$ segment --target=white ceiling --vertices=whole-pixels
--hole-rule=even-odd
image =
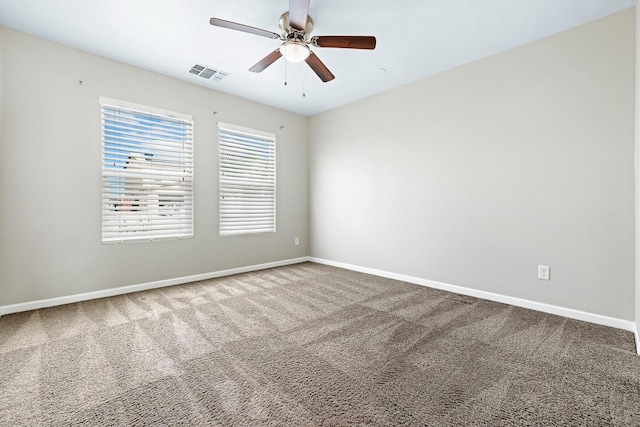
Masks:
[[[284,86],[285,62],[282,58],[259,75],[247,70],[259,60],[278,47],[280,41],[211,26],[208,18],[216,17],[279,33],[278,22],[280,15],[288,9],[288,0],[0,0],[0,24],[18,30],[217,90],[304,115],[312,115],[567,29],[634,6],[634,0],[311,0],[309,16],[315,21],[312,35],[375,35],[378,41],[374,51],[319,48],[313,50],[336,76],[334,81],[323,84],[306,65],[287,63],[288,86]],[[213,82],[187,73],[196,62],[231,74],[220,82]]]

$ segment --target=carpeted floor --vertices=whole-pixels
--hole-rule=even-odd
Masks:
[[[640,358],[635,353],[632,333],[313,263],[308,263],[0,317],[0,426],[74,425],[101,426],[185,425],[190,426],[575,426],[640,426]]]

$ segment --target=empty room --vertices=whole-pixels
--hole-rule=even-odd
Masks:
[[[417,1],[251,0],[0,0],[0,426],[640,426],[640,289],[639,120],[637,10],[634,0]]]

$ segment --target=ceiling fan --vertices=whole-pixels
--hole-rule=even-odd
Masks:
[[[210,18],[210,25],[244,32],[282,41],[281,46],[269,54],[249,69],[252,72],[260,73],[281,57],[293,62],[305,61],[324,83],[333,80],[335,77],[325,65],[313,52],[309,46],[325,48],[374,49],[376,45],[376,38],[372,36],[310,36],[313,26],[313,21],[308,14],[310,0],[289,0],[289,11],[282,14],[279,24],[282,34],[216,18]]]

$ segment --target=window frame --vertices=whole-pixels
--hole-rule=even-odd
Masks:
[[[276,233],[277,229],[277,153],[276,134],[224,122],[218,122],[219,200],[219,224],[218,231],[220,236],[254,235]],[[268,219],[264,220],[254,219],[255,224],[251,225],[250,215],[260,216],[260,213],[250,212],[242,218],[242,214],[235,211],[230,214],[240,218],[235,221],[228,220],[223,217],[229,214],[229,209],[240,210],[242,204],[249,205],[250,201],[242,200],[240,195],[235,195],[240,205],[233,205],[223,199],[233,190],[224,185],[224,174],[229,171],[227,167],[228,161],[223,160],[223,154],[229,155],[229,146],[224,147],[227,151],[223,153],[223,142],[228,145],[231,141],[223,141],[223,134],[235,135],[233,137],[249,140],[248,144],[253,145],[255,150],[269,153],[267,159],[265,168],[261,164],[259,169],[254,169],[254,175],[262,175],[271,176],[271,180],[265,183],[269,184],[269,189],[264,190],[265,195],[248,185],[243,189],[250,192],[257,191],[257,196],[252,211],[261,205],[271,207]],[[245,222],[245,228],[239,225],[233,226],[229,224],[233,222]],[[242,149],[242,141],[236,140],[231,143]],[[251,173],[246,164],[241,166],[245,172]],[[245,179],[259,179],[254,176],[246,176]],[[267,148],[261,148],[260,145],[267,143]],[[264,226],[265,222],[270,222],[270,226]]]
[[[191,115],[106,97],[100,96],[101,129],[101,240],[104,245],[113,244],[147,242],[193,238],[195,221],[193,119]],[[136,201],[140,204],[119,204],[113,200]],[[128,192],[143,196],[136,200]],[[141,150],[137,151],[132,147],[139,143]],[[124,172],[128,165],[133,171]],[[127,184],[126,179],[132,180],[134,184]],[[134,123],[128,115],[138,120]]]

